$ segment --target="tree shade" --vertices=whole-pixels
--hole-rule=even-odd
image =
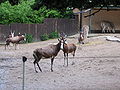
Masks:
[[[19,4],[21,0],[0,0],[0,3],[2,3],[6,1],[9,1],[11,5],[18,5],[18,2]]]
[[[120,0],[35,0],[35,5],[34,3],[33,9],[37,10],[42,6],[44,5],[48,8],[63,10],[67,8],[67,7],[72,8],[70,7],[75,8],[81,8],[86,9],[91,8],[104,6],[105,7],[114,6],[118,7],[116,6],[120,6]]]

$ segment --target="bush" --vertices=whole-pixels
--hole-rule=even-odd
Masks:
[[[54,31],[56,32],[52,32],[49,34],[44,34],[40,36],[41,41],[44,41],[50,39],[58,38],[59,36],[58,32]]]
[[[48,34],[44,34],[40,36],[41,41],[44,41],[49,39],[49,35]]]
[[[33,42],[33,36],[30,34],[26,34],[25,36],[26,40],[25,43],[29,43]]]
[[[49,35],[50,40],[51,39],[58,38],[59,36],[58,32],[56,30],[55,32],[51,32]]]

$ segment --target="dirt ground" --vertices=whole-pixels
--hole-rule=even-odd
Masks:
[[[43,72],[38,71],[40,72],[36,73],[34,70],[33,63],[34,60],[32,54],[34,49],[46,46],[52,43],[58,43],[57,39],[50,40],[46,41],[27,44],[23,44],[19,45],[19,49],[15,50],[14,51],[14,47],[10,47],[10,49],[4,50],[4,46],[0,46],[0,90],[22,90],[23,67],[22,56],[26,56],[28,59],[25,64],[25,90],[120,90],[120,43],[118,42],[107,41],[105,37],[107,34],[102,35],[92,34],[91,34],[89,38],[86,40],[84,45],[79,45],[77,39],[78,35],[71,36],[67,38],[69,44],[70,43],[75,43],[77,46],[76,54],[74,58],[73,58],[71,54],[69,54],[69,66],[67,67],[62,65],[64,64],[63,53],[61,50],[56,58],[55,58],[53,66],[53,72],[50,71],[50,59],[42,59],[39,63],[43,71]],[[108,35],[120,37],[120,35],[118,34],[108,34]]]

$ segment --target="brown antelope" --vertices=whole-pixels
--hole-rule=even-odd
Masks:
[[[84,41],[83,43],[84,39],[84,35],[83,32],[80,32],[78,39],[78,41],[80,44],[84,44]]]
[[[55,45],[50,45],[46,47],[40,48],[38,48],[33,51],[33,55],[34,59],[35,59],[33,63],[34,63],[34,67],[37,74],[38,70],[37,72],[36,68],[35,64],[37,64],[38,67],[41,72],[42,72],[42,70],[39,65],[38,63],[41,59],[42,58],[51,58],[51,72],[53,72],[53,68],[52,70],[53,64],[54,58],[55,58],[60,50],[61,45],[61,41],[62,40],[58,39],[59,43]]]
[[[20,41],[25,40],[25,36],[23,35],[19,36],[17,36],[8,38],[6,39],[5,50],[7,45],[7,47],[11,44],[9,43],[13,43],[14,46],[15,44],[15,51],[16,49],[16,45],[19,44]]]
[[[89,26],[87,25],[83,25],[82,30],[82,32],[81,30],[78,38],[78,42],[81,44],[84,44],[84,40],[87,39],[89,30]]]
[[[76,45],[72,43],[68,44],[67,45],[65,37],[61,37],[62,42],[61,43],[61,48],[64,53],[64,66],[65,64],[65,59],[67,59],[67,67],[68,65],[68,53],[72,53],[74,58],[75,54],[76,48]]]

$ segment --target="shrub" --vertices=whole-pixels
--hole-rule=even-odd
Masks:
[[[48,34],[44,34],[40,36],[41,41],[44,41],[49,39],[49,35]]]
[[[58,32],[56,31],[54,32],[49,33],[51,34],[44,34],[40,36],[41,41],[44,41],[50,39],[58,38],[59,36]]]
[[[50,40],[51,39],[58,38],[59,36],[58,32],[56,30],[55,32],[51,32],[49,35]]]
[[[33,42],[33,36],[30,34],[26,34],[25,36],[26,40],[25,43],[29,43]]]

